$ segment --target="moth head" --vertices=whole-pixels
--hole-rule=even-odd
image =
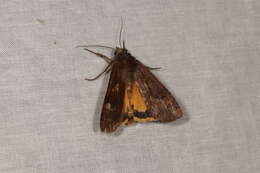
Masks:
[[[116,47],[115,52],[114,50],[114,55],[124,54],[128,52],[128,50],[124,48]]]
[[[125,47],[125,40],[123,40],[123,46],[121,46],[121,42],[120,40],[119,43],[120,46],[115,48],[114,55],[116,56],[120,54],[124,54],[128,53],[128,51]],[[121,40],[121,38],[119,39]]]

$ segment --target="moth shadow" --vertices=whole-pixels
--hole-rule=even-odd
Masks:
[[[116,131],[113,132],[108,134],[109,136],[116,137],[120,136],[123,132],[125,128],[125,126],[121,126],[117,128]]]
[[[138,125],[138,123],[133,123],[133,124],[121,126],[119,126],[115,132],[111,133],[111,137],[112,136],[116,137],[121,135],[125,129],[130,128],[132,128]]]
[[[99,96],[97,100],[96,105],[97,105],[94,112],[93,125],[93,131],[96,132],[100,131],[100,121],[102,109],[103,104],[106,93],[108,83],[110,74],[106,74],[102,77],[104,78],[99,80],[102,80],[102,82],[101,86],[105,86],[106,87],[101,87],[100,91],[99,92]]]

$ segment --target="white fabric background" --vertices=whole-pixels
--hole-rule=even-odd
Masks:
[[[86,0],[0,0],[0,173],[9,173],[143,173],[208,173],[256,173],[260,171],[260,27],[260,2],[256,0],[132,0],[112,0],[108,1]],[[163,68],[154,72],[163,83],[173,92],[186,114],[181,120],[168,124],[140,124],[128,127],[111,135],[99,132],[100,112],[108,80],[105,76],[94,82],[86,82],[84,78],[94,76],[103,70],[106,64],[102,59],[74,47],[83,44],[101,44],[115,46],[119,30],[121,15],[126,20],[124,37],[127,41],[127,47],[139,60],[150,66]],[[97,51],[110,55],[112,54],[103,48]]]

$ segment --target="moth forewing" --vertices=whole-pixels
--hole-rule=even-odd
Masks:
[[[115,56],[113,59],[114,63],[111,68],[111,72],[108,87],[106,94],[102,111],[100,125],[101,131],[112,132],[116,130],[119,126],[131,124],[137,122],[152,122],[150,121],[167,122],[174,121],[182,116],[182,112],[174,97],[150,71],[148,67],[144,65],[133,57],[126,49],[117,48],[115,52]]]

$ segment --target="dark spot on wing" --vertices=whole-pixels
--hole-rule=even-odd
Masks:
[[[139,118],[145,118],[150,117],[148,113],[149,112],[142,112],[134,111],[134,116],[135,116]]]

